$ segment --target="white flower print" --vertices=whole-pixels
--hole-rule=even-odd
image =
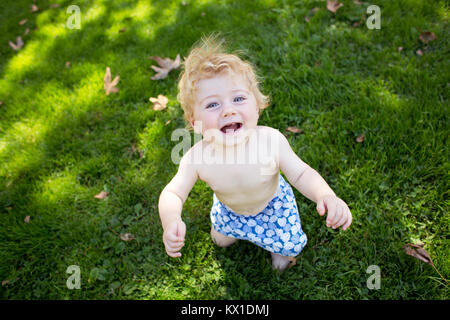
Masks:
[[[255,228],[255,232],[258,234],[260,234],[264,232],[264,229],[260,226],[256,226]]]

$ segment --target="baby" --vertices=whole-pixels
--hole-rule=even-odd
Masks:
[[[224,53],[221,46],[211,38],[207,38],[185,59],[183,72],[178,85],[179,89],[178,99],[184,111],[185,118],[197,133],[202,135],[202,139],[186,152],[180,162],[177,173],[161,193],[159,200],[159,211],[163,229],[163,240],[167,254],[171,257],[180,257],[187,229],[181,218],[182,207],[198,178],[204,181],[213,189],[213,203],[210,214],[212,239],[219,247],[227,247],[240,239],[249,241],[271,252],[273,269],[285,270],[306,244],[307,238],[302,229],[296,201],[290,185],[294,186],[300,193],[317,204],[317,212],[322,216],[328,211],[326,222],[327,227],[347,229],[352,222],[352,215],[346,203],[338,197],[319,174],[300,159],[292,149],[284,135],[274,128],[257,125],[260,112],[269,105],[268,97],[259,92],[259,83],[251,65],[234,54]],[[280,175],[281,170],[288,181]]]

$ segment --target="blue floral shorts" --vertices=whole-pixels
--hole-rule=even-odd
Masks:
[[[291,187],[283,178],[280,173],[279,178],[279,187],[275,196],[261,212],[255,215],[248,215],[236,214],[228,207],[217,199],[215,193],[213,196],[213,205],[210,214],[212,225],[215,230],[226,236],[249,241],[271,252],[286,256],[297,256],[307,243],[307,238],[301,227],[301,223],[295,198]]]

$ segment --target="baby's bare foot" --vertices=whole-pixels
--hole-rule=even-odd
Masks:
[[[286,269],[291,267],[296,264],[296,258],[292,257],[284,256],[274,253],[271,253],[272,259],[272,268],[276,270],[283,271]]]

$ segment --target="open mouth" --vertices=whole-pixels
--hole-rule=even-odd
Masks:
[[[220,129],[223,133],[227,134],[236,132],[237,131],[241,128],[243,124],[239,122],[234,122],[229,124],[228,124],[224,126]]]

